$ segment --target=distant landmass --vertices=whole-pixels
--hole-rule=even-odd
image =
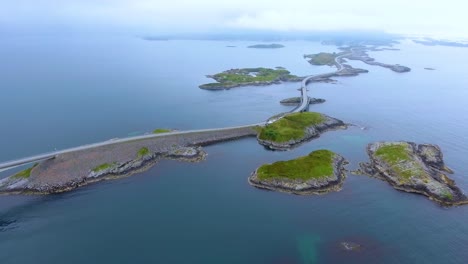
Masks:
[[[363,46],[367,45],[380,46],[392,46],[399,43],[399,42],[393,39],[357,39],[337,38],[333,38],[335,39],[322,40],[321,43],[323,45],[347,46]]]
[[[252,45],[247,47],[249,48],[266,49],[272,49],[283,48],[286,46],[279,44],[256,44],[258,45]]]
[[[426,39],[424,40],[413,40],[413,42],[424,45],[429,46],[441,46],[460,47],[468,47],[468,43],[455,42],[451,41],[438,40],[430,39]]]
[[[147,37],[142,37],[142,39],[149,41],[167,41],[170,39],[166,37],[153,37],[149,36]]]

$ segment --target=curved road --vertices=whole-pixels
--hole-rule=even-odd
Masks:
[[[265,122],[241,126],[221,128],[194,130],[156,134],[151,134],[106,141],[92,144],[84,145],[77,147],[37,155],[1,163],[0,164],[0,172],[23,165],[44,160],[50,159],[62,154],[78,151],[109,145],[133,141],[162,137],[169,135],[184,135],[193,133],[221,131],[256,126],[263,126],[273,122],[283,117],[285,115],[282,115],[274,119],[271,119]],[[308,76],[301,82],[301,103],[295,108],[287,113],[294,113],[301,112],[307,109],[309,104],[309,98],[307,92],[307,85],[310,80],[324,77],[330,75],[330,73]],[[342,57],[349,55],[350,54],[344,54],[335,58],[337,69],[334,73],[340,72],[344,68],[340,61]]]
[[[331,74],[329,73],[324,73],[326,74],[313,75],[309,76],[304,79],[303,80],[301,86],[301,103],[295,108],[291,111],[290,112],[292,113],[301,112],[307,109],[308,106],[310,102],[310,98],[308,97],[307,90],[307,85],[310,80],[315,79],[319,79],[323,77],[327,77]],[[349,55],[348,53],[335,57],[335,63],[337,67],[337,70],[333,73],[337,73],[343,70],[344,68],[340,61],[341,59],[342,58]]]

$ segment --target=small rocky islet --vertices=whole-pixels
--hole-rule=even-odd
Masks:
[[[280,104],[285,105],[297,105],[301,103],[301,97],[294,97],[290,98],[284,99],[280,101]],[[316,98],[309,97],[309,104],[320,104],[326,102],[326,99]]]
[[[453,173],[444,163],[441,150],[438,146],[429,144],[417,144],[413,142],[378,142],[367,145],[367,152],[370,158],[370,163],[360,163],[361,168],[357,173],[364,174],[381,179],[386,181],[396,189],[407,192],[421,194],[426,196],[442,205],[448,206],[466,204],[468,203],[467,197],[445,173]]]
[[[329,150],[316,150],[306,156],[287,161],[281,161],[270,164],[263,165],[255,170],[248,179],[250,184],[258,188],[303,195],[310,194],[323,194],[332,191],[337,191],[341,190],[343,182],[346,176],[344,166],[348,163],[343,157]]]

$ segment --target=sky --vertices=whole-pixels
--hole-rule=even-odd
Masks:
[[[356,30],[383,31],[397,34],[460,38],[468,38],[468,15],[466,15],[468,4],[465,0],[352,0],[234,0],[79,0],[0,0],[0,30],[7,31],[41,32],[54,31],[121,31],[152,34],[212,32],[227,32],[231,30],[267,30],[284,32],[307,31],[339,31]]]

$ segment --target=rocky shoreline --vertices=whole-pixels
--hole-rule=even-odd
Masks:
[[[319,124],[307,127],[304,131],[304,136],[299,139],[293,139],[286,142],[275,142],[267,140],[260,139],[258,134],[257,138],[258,142],[265,147],[272,150],[278,150],[285,151],[298,146],[303,143],[311,140],[318,137],[323,133],[330,130],[345,129],[347,128],[347,125],[342,121],[322,114],[324,121]]]
[[[360,163],[360,170],[356,173],[368,175],[386,181],[396,189],[405,192],[421,194],[438,203],[445,206],[468,204],[467,198],[460,189],[456,186],[455,182],[443,173],[454,173],[444,164],[442,152],[439,147],[435,145],[425,144],[418,144],[411,142],[376,142],[368,145],[367,152],[370,158],[370,163]],[[385,153],[381,154],[382,147],[399,147],[405,150],[407,154],[406,158],[401,158],[394,162],[390,162]],[[388,155],[396,156],[393,153]]]
[[[48,194],[66,192],[95,182],[126,177],[149,169],[160,160],[169,159],[187,162],[198,162],[204,160],[206,155],[201,146],[247,137],[255,137],[257,133],[252,126],[219,131],[201,132],[184,135],[168,135],[163,137],[129,142],[99,147],[92,149],[62,154],[53,159],[43,161],[33,168],[29,177],[25,178],[12,176],[0,180],[0,194]],[[138,155],[138,151],[144,148],[149,151],[143,155]],[[102,164],[110,164],[102,169],[97,169]]]
[[[346,169],[343,167],[349,162],[336,153],[333,158],[333,175],[329,176],[325,178],[304,180],[294,180],[283,177],[279,177],[268,180],[260,180],[257,173],[258,167],[251,175],[248,179],[249,184],[257,188],[294,194],[300,195],[321,194],[325,194],[332,191],[341,191],[343,183],[346,177]]]

